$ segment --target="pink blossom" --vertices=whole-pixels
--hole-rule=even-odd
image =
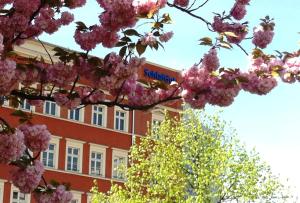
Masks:
[[[74,19],[74,15],[68,12],[62,12],[60,20],[60,23],[63,25],[67,25],[71,23]]]
[[[206,55],[205,53],[203,59],[202,63],[205,69],[206,69],[210,72],[214,71],[218,69],[220,65],[218,56],[217,55],[217,50],[215,49],[210,49],[210,50]]]
[[[4,48],[3,41],[3,36],[0,32],[0,54],[1,56],[1,52],[2,52]]]
[[[156,39],[153,35],[152,33],[147,33],[139,40],[141,40],[141,44],[147,46],[145,45],[153,46],[157,43]]]
[[[237,3],[233,6],[233,7],[230,13],[232,16],[233,17],[237,20],[239,20],[243,19],[246,14],[246,8],[245,4]]]
[[[29,193],[31,192],[37,187],[41,180],[42,175],[44,171],[44,167],[40,160],[36,160],[31,164],[33,165],[28,165],[24,167],[16,167],[11,170],[11,178],[14,185],[19,188],[20,192],[25,193]]]
[[[66,65],[61,62],[59,62],[52,65],[48,65],[50,66],[46,69],[47,73],[47,77],[48,81],[59,87],[64,87],[66,86],[75,80],[76,76],[76,71],[73,66]]]
[[[77,97],[73,98],[69,98],[68,95],[61,93],[57,92],[53,94],[54,99],[56,103],[60,106],[64,106],[70,109],[74,109],[80,105],[81,103],[81,99]]]
[[[73,0],[71,1],[66,1],[68,2],[67,6],[72,9],[79,7],[82,7],[84,4],[85,6],[86,0]]]
[[[46,125],[34,125],[24,124],[18,127],[24,134],[25,145],[31,150],[31,151],[36,152],[44,151],[48,149],[50,138],[51,140],[51,135],[49,131],[47,129]]]
[[[0,86],[5,83],[9,83],[13,78],[15,75],[16,65],[15,61],[9,59],[1,60],[0,58]]]
[[[36,192],[34,195],[35,198],[38,203],[68,203],[72,200],[73,196],[71,192],[66,190],[66,188],[64,185],[60,185],[55,188],[54,186],[50,185],[48,185],[46,190],[42,192]]]
[[[182,7],[187,7],[189,3],[189,0],[174,0],[174,4]]]
[[[167,2],[166,0],[133,0],[133,2],[132,4],[135,8],[136,12],[138,16],[148,16],[146,15],[151,14],[155,13],[161,8],[165,7],[165,6]]]
[[[254,35],[252,41],[253,44],[263,49],[267,47],[267,45],[271,43],[274,35],[274,32],[271,30],[265,30],[261,27],[257,27],[259,28],[254,28]]]
[[[161,42],[165,42],[169,41],[172,37],[174,33],[171,31],[169,32],[167,32],[159,36],[159,39]]]
[[[252,93],[260,95],[264,95],[268,93],[277,85],[277,80],[272,77],[258,77],[256,73],[251,72],[249,73],[245,73],[241,75],[247,78],[248,82],[245,82],[241,84],[243,89]]]
[[[4,163],[6,164],[12,161],[15,161],[20,158],[23,154],[26,148],[24,144],[24,135],[21,130],[16,129],[14,133],[0,133],[0,163]]]
[[[243,5],[250,4],[248,3],[252,0],[235,0],[238,2],[236,3],[245,4]]]

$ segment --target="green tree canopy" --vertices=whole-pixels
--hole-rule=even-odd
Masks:
[[[127,180],[123,188],[115,184],[107,194],[97,192],[97,186],[93,188],[94,202],[106,202],[113,203],[128,202],[132,203],[179,202],[217,203],[226,202],[284,202],[287,198],[284,186],[280,183],[279,178],[272,173],[269,166],[262,161],[258,153],[253,150],[249,151],[237,139],[235,131],[227,126],[226,122],[220,120],[218,116],[210,116],[200,112],[195,113],[189,112],[185,112],[180,119],[168,118],[157,127],[152,129],[145,138],[141,139],[140,143],[133,146],[131,150],[130,161],[131,166],[127,169],[126,176]]]

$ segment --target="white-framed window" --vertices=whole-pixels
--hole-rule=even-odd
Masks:
[[[114,124],[114,128],[117,130],[123,131],[127,132],[128,130],[128,112],[125,111],[117,107],[115,107],[115,111],[114,116],[115,114]]]
[[[152,130],[154,130],[159,127],[162,122],[165,118],[165,114],[164,113],[162,110],[156,110],[152,111],[152,120],[151,124]]]
[[[11,197],[10,199],[11,203],[30,203],[30,196],[31,195],[22,193],[17,189],[19,188],[17,188],[12,185],[11,192]]]
[[[97,176],[105,177],[105,172],[106,154],[106,146],[98,145],[90,143],[90,164],[89,171],[90,175]]]
[[[82,160],[83,148],[83,144],[84,142],[67,138],[66,153],[66,163],[65,167],[67,171],[77,172],[81,173],[82,171]]]
[[[73,198],[70,203],[81,203],[81,197],[83,193],[78,191],[71,191],[72,195],[73,193]]]
[[[9,101],[6,96],[0,96],[0,101],[3,102],[3,106],[9,106]]]
[[[61,139],[60,137],[52,136],[51,139],[49,146],[47,150],[42,152],[41,155],[41,160],[45,167],[57,169],[58,168],[58,164],[59,146],[59,139]]]
[[[68,109],[69,119],[82,122],[84,121],[84,108],[80,107],[78,107],[78,108],[70,110],[69,111]]]
[[[0,202],[4,202],[3,201],[4,196],[3,198],[4,191],[4,180],[1,180],[0,178]]]
[[[106,127],[106,107],[101,105],[93,105],[92,108],[92,124],[95,125],[99,126]]]
[[[35,107],[29,104],[28,100],[26,99],[25,99],[21,100],[21,102],[19,108],[24,111],[34,111]]]
[[[55,116],[59,117],[60,115],[60,107],[55,103],[57,102],[49,101],[45,101],[44,104],[44,114],[51,115],[51,116]]]
[[[112,178],[114,179],[125,180],[125,172],[127,168],[128,158],[128,152],[124,150],[118,149],[114,149],[113,147],[112,160]]]

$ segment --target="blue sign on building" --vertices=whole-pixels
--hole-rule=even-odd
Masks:
[[[157,79],[155,80],[163,81],[167,83],[171,83],[172,81],[176,81],[176,78],[172,77],[169,76],[155,71],[147,70],[149,69],[144,69],[144,75],[150,78]]]

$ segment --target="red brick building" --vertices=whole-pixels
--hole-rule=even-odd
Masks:
[[[181,104],[179,101],[169,105],[159,105],[152,110],[144,111],[125,111],[117,107],[108,107],[99,105],[95,106],[91,106],[71,111],[65,108],[61,108],[53,102],[46,101],[43,107],[32,107],[25,101],[19,108],[25,111],[34,113],[33,123],[38,124],[46,124],[53,135],[48,151],[41,153],[40,157],[46,168],[45,176],[46,180],[54,179],[60,182],[70,182],[74,198],[73,203],[88,203],[90,196],[89,191],[93,184],[93,180],[97,180],[100,191],[108,191],[112,181],[123,183],[124,179],[124,174],[117,168],[120,164],[128,162],[128,151],[136,139],[146,134],[147,126],[154,121],[162,120],[165,110],[169,111],[171,115],[177,115],[181,108]],[[9,180],[9,166],[5,165],[0,165],[0,202],[9,203],[25,203],[34,202],[30,195],[25,195],[21,193],[13,186]],[[174,70],[151,63],[147,63],[147,65],[140,71],[139,75],[140,79],[149,80],[155,79],[164,81],[168,83],[179,78],[179,72]],[[29,41],[24,45],[15,49],[19,55],[27,57],[33,57],[40,55],[47,59],[47,54],[40,44],[35,41]],[[3,107],[0,107],[0,115],[5,118],[14,126],[18,125],[17,118],[9,116],[14,110],[11,106],[9,101],[5,101]],[[45,44],[48,51],[52,50],[54,46],[50,44]]]

